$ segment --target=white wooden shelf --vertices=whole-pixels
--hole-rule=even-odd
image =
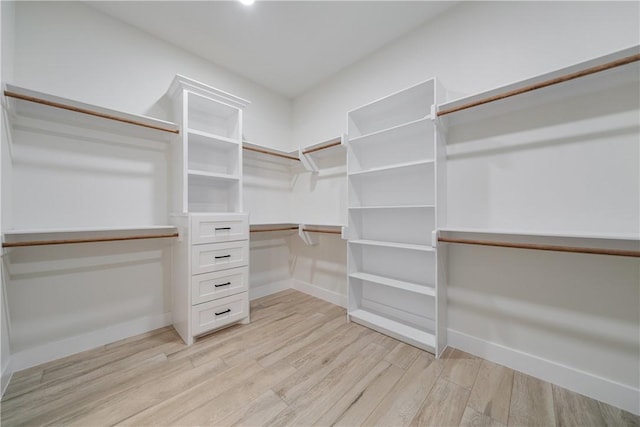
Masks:
[[[350,144],[371,144],[387,142],[389,140],[401,140],[413,137],[421,133],[433,131],[433,123],[431,115],[414,121],[412,121],[364,135],[358,136],[350,139]]]
[[[349,112],[349,134],[350,138],[371,134],[400,125],[428,117],[431,112],[432,101],[435,97],[433,80],[431,79],[382,98]]]
[[[349,243],[357,245],[377,246],[382,247],[390,248],[411,250],[415,251],[430,252],[435,252],[434,248],[430,246],[402,243],[381,241],[367,240],[349,240]]]
[[[10,112],[18,119],[22,117],[44,120],[49,122],[71,124],[75,126],[94,128],[135,137],[162,142],[173,142],[179,131],[178,124],[145,116],[132,114],[74,100],[7,84],[4,93]]]
[[[437,105],[437,114],[449,127],[474,122],[501,115],[513,111],[550,103],[554,101],[589,93],[594,93],[627,83],[637,81],[640,70],[640,46],[635,46],[617,52],[547,73],[481,93]]]
[[[433,352],[435,348],[435,337],[433,333],[430,333],[391,319],[390,318],[381,316],[363,309],[357,309],[349,313],[350,319],[358,323],[406,342],[420,348]]]
[[[151,239],[155,238],[178,237],[178,232],[176,227],[168,225],[153,225],[149,226],[111,227],[43,229],[10,230],[3,233],[3,247],[34,246],[79,243],[100,242],[126,240]]]
[[[423,295],[431,296],[435,296],[435,291],[433,287],[422,285],[394,279],[378,275],[361,272],[357,272],[348,275],[353,278],[375,283]]]
[[[435,209],[435,205],[387,205],[389,206],[383,205],[376,206],[351,206],[347,209],[354,210],[377,210],[392,209],[390,210],[397,209]]]
[[[189,141],[190,143],[194,142],[205,145],[209,144],[214,145],[227,144],[230,149],[237,146],[239,143],[239,141],[234,139],[205,132],[193,129],[186,129],[189,136]]]
[[[325,141],[305,147],[300,150],[302,155],[325,153],[333,154],[346,152],[342,143],[342,137],[337,137],[329,140]]]
[[[554,251],[601,254],[606,255],[616,255],[640,257],[640,235],[626,234],[565,233],[553,232],[534,232],[527,230],[472,229],[468,228],[443,228],[438,231],[440,241],[446,243],[462,243],[513,248],[547,250]]]
[[[388,172],[392,172],[396,170],[408,171],[413,168],[416,168],[429,166],[433,166],[434,162],[434,159],[415,161],[378,167],[360,171],[355,171],[348,174],[350,176],[362,176],[383,173]]]
[[[221,181],[236,182],[240,180],[240,178],[238,175],[234,175],[195,170],[190,169],[188,172],[189,178],[193,178],[195,180],[194,183],[209,184]]]
[[[256,155],[250,158],[257,158],[262,160],[266,158],[270,159],[271,161],[287,165],[292,165],[300,161],[297,150],[293,151],[284,151],[248,142],[243,140],[242,147],[247,153],[256,153]]]

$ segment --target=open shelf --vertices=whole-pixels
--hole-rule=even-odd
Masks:
[[[167,225],[153,225],[151,226],[109,227],[102,227],[90,228],[86,227],[78,228],[10,230],[3,233],[3,247],[34,246],[79,243],[102,242],[111,241],[177,237],[178,232],[176,227]]]
[[[18,119],[23,117],[43,120],[54,123],[63,123],[88,128],[96,129],[128,136],[163,142],[173,142],[179,131],[178,124],[145,116],[132,114],[49,94],[44,93],[9,84],[7,84],[4,94],[11,113]]]
[[[640,46],[636,46],[577,64],[484,92],[440,104],[437,108],[437,115],[443,119],[448,127],[480,121],[492,117],[497,117],[507,113],[581,95],[600,92],[618,86],[638,81],[640,70]],[[631,62],[625,63],[625,58]],[[625,65],[614,65],[620,63]]]
[[[351,138],[371,134],[400,125],[428,117],[431,112],[431,107],[435,102],[434,81],[431,79],[372,102],[349,113],[348,133]]]
[[[191,168],[188,172],[190,183],[194,183],[197,185],[205,185],[205,184],[222,180],[223,181],[239,181],[240,177],[237,175],[233,175],[211,172],[196,170],[191,170]]]
[[[413,283],[389,278],[383,276],[360,272],[350,273],[349,277],[386,286],[423,295],[435,296],[435,290],[431,287]]]
[[[430,252],[434,252],[435,250],[433,247],[425,245],[421,245],[401,243],[381,241],[367,240],[349,240],[349,243],[357,245],[377,246],[381,247],[410,250],[417,251]]]
[[[269,159],[270,161],[286,165],[292,165],[300,161],[297,150],[293,151],[284,151],[248,142],[243,140],[242,147],[245,152],[245,158],[250,157],[260,159],[260,160]],[[252,154],[249,156],[246,154]]]
[[[379,315],[363,309],[357,309],[348,313],[351,320],[362,325],[383,333],[406,342],[417,347],[428,351],[433,352],[435,348],[435,335],[431,333]]]
[[[187,132],[190,138],[189,141],[199,143],[205,145],[211,145],[222,146],[226,145],[231,149],[236,147],[240,143],[235,139],[233,139],[205,132],[194,129],[187,129]]]
[[[432,236],[435,229],[435,209],[362,209],[349,211],[349,224],[348,233],[350,239],[357,240],[379,241],[428,246],[432,245]]]
[[[339,153],[343,153],[345,150],[342,144],[342,137],[337,137],[329,140],[314,144],[305,147],[300,150],[303,155],[309,155],[311,154],[318,155],[322,154],[327,155],[331,155]]]
[[[354,210],[383,210],[387,209],[392,210],[399,209],[397,210],[410,209],[435,209],[435,205],[380,205],[376,206],[351,206],[347,209]]]
[[[398,169],[407,170],[411,168],[418,168],[427,166],[432,167],[433,163],[434,163],[433,159],[425,160],[415,161],[397,164],[392,164],[385,166],[381,166],[374,168],[358,171],[348,173],[350,177],[355,177],[364,175],[385,173],[386,172],[391,172]]]
[[[237,141],[239,144],[240,140],[239,127],[240,129],[240,117],[238,113],[238,108],[193,92],[187,92],[187,128],[191,130],[196,130],[208,134]]]
[[[445,228],[439,230],[439,238],[442,242],[475,244],[480,245],[527,249],[554,250],[565,252],[590,253],[609,255],[618,255],[640,257],[640,234],[606,234],[588,233],[580,234],[576,233],[538,232],[527,230],[472,229],[468,228]]]

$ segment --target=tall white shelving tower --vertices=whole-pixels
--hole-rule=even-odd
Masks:
[[[443,91],[439,89],[435,78],[421,83],[348,112],[347,172],[348,176],[348,226],[345,233],[348,243],[348,319],[439,355],[446,345],[444,271],[438,268],[439,252],[436,233],[439,221],[444,217],[445,201],[444,197],[445,149],[435,125],[435,107]]]
[[[173,223],[179,228],[181,237],[173,249],[173,293],[172,297],[174,326],[185,342],[191,345],[195,337],[234,323],[249,321],[248,285],[249,232],[248,215],[242,211],[242,111],[250,102],[183,76],[177,75],[169,88],[168,94],[173,101],[175,117],[181,128],[180,142],[173,151]]]

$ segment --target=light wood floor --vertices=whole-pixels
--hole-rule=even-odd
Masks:
[[[287,425],[394,425],[467,425],[482,426],[520,425],[599,426],[638,425],[639,418],[628,413],[537,379],[450,348],[439,361],[427,353],[353,323],[347,323],[344,309],[295,291],[287,291],[252,302],[252,324],[234,326],[202,339],[187,348],[171,328],[165,328],[16,373],[0,405],[2,426],[25,425]]]

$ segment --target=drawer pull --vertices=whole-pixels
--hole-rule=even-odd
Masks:
[[[224,255],[220,256],[215,256],[215,259],[229,258],[232,256],[230,255]]]
[[[217,288],[218,287],[227,286],[231,284],[231,282],[227,282],[222,284],[217,284],[213,286]]]
[[[216,312],[215,314],[216,316],[224,314],[231,312],[231,309],[226,309],[228,310],[225,310],[221,312]]]
[[[216,231],[221,230],[231,230],[231,227],[216,227],[215,229]]]

